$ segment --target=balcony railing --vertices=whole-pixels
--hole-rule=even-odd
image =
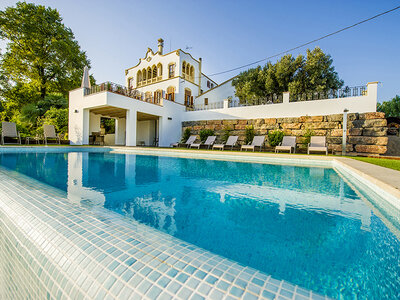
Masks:
[[[307,101],[317,100],[332,99],[363,96],[367,95],[367,86],[356,86],[354,87],[346,87],[341,89],[324,91],[320,92],[313,92],[298,94],[290,94],[290,102]]]
[[[100,84],[92,86],[90,89],[85,89],[84,95],[86,96],[89,95],[99,93],[105,91],[106,91],[118,94],[132,98],[138,100],[158,105],[161,105],[161,100],[159,99],[155,99],[153,96],[145,98],[143,93],[135,89],[131,88],[127,88],[124,86],[115,83],[109,82],[105,82]]]

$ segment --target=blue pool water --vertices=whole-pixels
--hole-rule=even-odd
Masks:
[[[83,202],[90,205],[99,205],[237,262],[263,271],[278,279],[283,279],[334,298],[343,299],[400,299],[400,241],[373,212],[369,205],[332,169],[249,163],[126,154],[78,152],[74,153],[0,153],[0,165],[24,174],[67,192],[70,200]]]

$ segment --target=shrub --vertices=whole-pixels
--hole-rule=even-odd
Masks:
[[[246,126],[245,131],[245,144],[248,144],[252,142],[255,135],[255,133],[254,126],[252,125],[248,126]]]
[[[42,123],[37,127],[42,127],[43,124],[54,125],[57,133],[59,133],[65,136],[65,135],[68,131],[68,109],[58,109],[54,107],[52,107],[45,113],[43,118],[37,123]]]
[[[199,133],[200,138],[201,142],[203,142],[204,143],[209,136],[213,136],[214,135],[214,131],[210,129],[202,129]]]
[[[231,134],[231,132],[233,129],[231,127],[227,126],[226,125],[223,129],[223,134],[221,139],[223,143],[226,143],[228,139]]]
[[[189,127],[185,128],[185,129],[183,133],[181,141],[182,143],[186,142],[189,137],[190,137],[191,133],[191,129],[192,128]]]
[[[268,139],[270,146],[274,147],[278,145],[282,142],[284,136],[284,132],[280,130],[273,130],[275,131],[270,131],[268,134]]]
[[[310,143],[311,137],[312,136],[314,135],[314,131],[310,129],[307,129],[303,135],[304,138],[303,143],[304,144],[308,145],[306,144]]]

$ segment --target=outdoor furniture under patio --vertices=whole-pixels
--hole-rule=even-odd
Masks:
[[[310,154],[310,151],[317,152],[325,152],[327,156],[328,154],[328,148],[326,145],[326,137],[324,136],[312,136],[309,145],[308,143],[308,147],[307,154]]]
[[[275,147],[275,152],[276,154],[279,150],[288,151],[290,152],[288,153],[292,153],[292,148],[294,154],[296,150],[296,136],[284,136],[282,141],[279,145]]]
[[[55,129],[54,125],[43,124],[44,136],[44,141],[47,146],[48,142],[48,139],[53,140],[55,140],[55,144],[56,143],[60,144],[61,143],[59,135],[57,135]]]
[[[190,146],[190,148],[195,148],[196,146],[199,150],[202,145],[207,146],[207,149],[209,149],[214,143],[216,139],[216,136],[208,136],[205,142],[203,143],[205,144],[199,143],[192,143]]]
[[[17,143],[6,143],[9,144],[21,144],[21,140],[19,132],[18,132],[16,127],[16,123],[10,122],[2,122],[1,137],[1,144],[5,145],[5,138],[10,139],[16,139],[17,141]]]
[[[225,144],[214,144],[212,149],[221,149],[221,151],[225,149],[225,147],[231,147],[231,151],[235,145],[236,147],[237,139],[238,141],[238,136],[229,136],[228,139]]]
[[[185,143],[178,143],[180,142],[176,143],[170,145],[173,147],[178,147],[182,145],[182,146],[186,146],[188,149],[192,143],[194,143],[197,137],[196,135],[191,135],[187,140]]]
[[[241,146],[241,150],[242,152],[244,148],[247,152],[248,149],[255,151],[255,147],[259,147],[261,152],[265,139],[265,136],[255,136],[253,139],[252,143],[249,145],[243,145]]]

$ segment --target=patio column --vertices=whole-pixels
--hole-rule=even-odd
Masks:
[[[136,140],[137,120],[137,114],[136,110],[132,109],[128,110],[127,109],[126,120],[126,146],[136,146]]]
[[[84,109],[83,112],[83,120],[82,128],[83,126],[82,135],[82,144],[84,145],[88,145],[89,143],[89,136],[90,118],[90,114],[89,109]]]

